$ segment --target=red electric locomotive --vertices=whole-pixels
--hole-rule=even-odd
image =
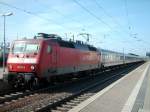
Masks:
[[[12,85],[16,87],[20,86],[29,85],[30,87],[35,85],[39,83],[40,82],[50,82],[52,78],[57,77],[70,76],[68,75],[78,74],[79,72],[99,69],[101,66],[101,56],[100,54],[95,47],[85,44],[79,41],[75,42],[62,40],[59,36],[52,34],[39,33],[34,39],[29,39],[17,40],[13,42],[8,58],[7,63],[8,70],[8,74],[4,76],[5,81],[6,80]]]

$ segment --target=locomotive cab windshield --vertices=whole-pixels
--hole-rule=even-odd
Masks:
[[[30,54],[31,53],[36,54],[40,51],[39,50],[40,47],[38,43],[25,43],[21,42],[23,43],[14,43],[13,47],[12,48],[12,53],[15,54]]]

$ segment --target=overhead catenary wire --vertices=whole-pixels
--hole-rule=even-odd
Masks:
[[[114,17],[109,14],[97,1],[98,0],[94,0],[98,7],[103,10],[106,15],[112,19],[114,23],[121,27],[122,29],[123,30],[122,26],[121,25],[118,21],[114,19]],[[50,9],[54,11],[63,17],[66,18],[66,16],[58,10],[56,9],[52,9],[52,8]],[[79,23],[84,27],[88,26],[87,25],[83,25],[80,21],[76,20],[73,18],[69,17],[69,19],[75,22]],[[45,4],[41,4],[39,1],[40,0],[36,0],[37,3],[40,3],[40,5],[43,5],[45,7],[49,7],[49,6]],[[129,33],[125,31],[124,31],[125,33]]]
[[[73,0],[74,2],[84,10],[89,14],[96,19],[98,19],[96,20],[100,23],[102,23],[108,27],[111,31],[111,32],[114,31],[118,33],[120,33],[120,32],[113,29],[108,23],[104,21],[99,17],[88,9],[76,0]],[[126,32],[125,34],[127,34]]]
[[[63,28],[70,30],[69,28],[65,28],[65,26],[60,24],[61,23],[58,23],[52,19],[48,18],[45,18],[33,12],[26,10],[22,8],[17,7],[7,3],[0,1],[1,6],[2,5],[5,5],[6,6],[20,11],[25,13],[39,18],[49,22],[52,22],[57,25]]]
[[[98,16],[84,6],[79,2],[77,0],[73,0],[73,2],[74,2],[84,10],[89,14],[96,19],[98,19],[96,20],[100,23],[103,23],[105,25],[109,28],[111,32],[113,31],[117,33],[121,33],[121,32],[113,29],[108,23],[104,21]],[[129,33],[124,33],[127,34]]]
[[[100,9],[102,9],[105,14],[106,15],[113,20],[113,22],[119,26],[122,30],[123,32],[129,34],[130,36],[130,32],[129,32],[123,29],[125,28],[122,28],[122,25],[115,19],[114,18],[114,17],[107,12],[100,4],[97,0],[94,0],[97,5],[99,8]],[[128,11],[127,10],[127,12],[128,12]],[[128,15],[128,14],[127,13],[127,15]],[[129,23],[129,22],[128,21],[128,23]]]
[[[111,30],[113,29],[109,24],[104,21],[99,17],[92,12],[88,9],[85,7],[80,3],[76,0],[73,0],[74,2],[84,10],[89,14],[95,18],[96,20],[97,18],[97,21],[104,24],[105,25]]]
[[[96,0],[94,0],[94,1],[100,10],[101,9],[104,13],[104,14],[110,18],[111,18],[111,19],[114,23],[120,27],[125,34],[129,34],[130,36],[130,32],[126,31],[120,23],[115,19],[114,18],[111,14],[109,14],[103,6],[101,6],[100,2],[99,2]]]
[[[28,10],[26,10],[22,8],[17,7],[7,3],[3,2],[0,1],[0,4],[4,5],[9,7],[23,12],[28,14],[39,18],[45,20],[49,22],[52,22],[60,26],[61,26],[61,27],[66,29],[65,26],[62,25],[57,23],[57,21],[52,20],[54,19],[45,18],[41,16],[40,15],[35,13]],[[85,9],[87,9],[87,11],[90,11],[90,13],[89,14],[93,16],[100,22],[106,25],[112,30],[114,30],[109,24],[104,21],[99,17],[95,14],[93,13],[89,10],[85,7],[82,5]],[[73,0],[76,1],[78,0]],[[70,30],[70,29],[69,28],[69,30]]]
[[[4,5],[17,10],[21,11],[30,15],[35,16],[41,19],[45,20],[49,22],[52,22],[58,25],[59,27],[60,25],[63,29],[64,27],[64,25],[62,25],[53,20],[54,19],[45,18],[37,14],[27,10],[17,7],[7,3],[3,2],[0,1],[0,4]],[[91,15],[95,17],[98,21],[104,24],[110,28],[112,30],[114,29],[108,24],[100,18],[94,14],[89,10],[82,5],[78,2],[76,0],[72,0],[75,2],[81,7],[85,10]],[[69,28],[64,28],[66,29],[67,29]]]
[[[85,7],[80,3],[76,0],[73,0],[74,2],[84,10],[89,14],[99,21],[99,23],[103,23],[105,25],[112,31],[114,31],[114,30],[108,23],[104,21],[99,17],[95,14]],[[115,30],[115,32],[119,33],[120,32]],[[128,43],[133,44],[132,42],[128,42]],[[129,33],[124,33],[127,34]]]
[[[129,33],[129,32],[125,30],[122,26],[112,15],[107,12],[105,8],[101,6],[99,2],[96,0],[92,0],[95,2],[99,9],[103,9],[102,10],[105,14],[107,16],[110,18],[111,18],[112,21],[121,28],[124,33]]]
[[[51,10],[55,12],[65,18],[66,18],[66,16],[58,10],[53,8],[50,8],[49,5],[38,2],[41,0],[36,0],[37,1],[35,2],[40,4],[40,6],[47,7]],[[82,25],[82,27],[87,27],[87,25],[82,24],[81,21],[77,20],[72,17],[67,17],[68,19],[74,22],[78,23]],[[34,1],[35,1],[35,0],[34,0]]]
[[[46,4],[39,2],[41,0],[33,0],[37,2],[35,3],[39,3],[41,7],[42,6],[45,8],[46,7],[53,11],[61,16],[65,18],[67,17],[67,19],[68,19],[74,22],[78,23],[82,25],[82,26],[81,30],[82,29],[90,28],[91,25],[86,24],[86,25],[82,23],[80,23],[82,22],[78,20],[73,18],[74,17],[68,17],[64,14],[60,11],[56,9],[52,8],[50,8],[48,4]],[[93,36],[92,38],[94,38]],[[65,35],[66,35],[66,34],[65,33]]]
[[[39,2],[39,0],[36,0],[36,4],[37,3],[40,3],[40,7],[41,5],[45,7],[49,7],[49,9],[53,10],[55,12],[65,18],[66,18],[66,16],[58,10],[57,9],[53,9],[48,6],[50,5],[44,4]],[[99,3],[95,0],[95,1],[99,8],[103,9],[103,10],[107,16],[109,16],[114,22],[115,23],[119,26],[122,27],[113,17],[109,14],[108,13],[103,7],[101,7]],[[69,19],[82,25],[83,28],[84,26],[84,28],[89,26],[87,25],[85,25],[80,22],[82,21],[79,21],[71,17],[69,17]],[[101,22],[108,26],[108,27],[112,27],[109,25],[101,19]],[[110,28],[111,30],[114,28]],[[126,33],[125,30],[124,32]],[[68,17],[67,16],[67,18],[68,18]],[[34,1],[35,1],[35,0],[34,0]]]
[[[140,42],[140,41],[143,42],[145,44],[149,45],[150,43],[147,42],[148,42],[138,37],[137,37],[137,33],[133,34],[133,31],[132,30],[133,30],[133,25],[131,25],[131,22],[129,18],[129,9],[128,9],[128,1],[127,0],[124,0],[124,3],[125,3],[125,13],[126,13],[127,25],[128,25],[128,28],[130,33],[130,36],[135,39],[139,39],[135,41],[139,41]],[[132,37],[133,35],[134,37]],[[141,40],[139,41],[139,40]],[[136,34],[136,35],[135,35]],[[136,37],[136,38],[135,37]]]

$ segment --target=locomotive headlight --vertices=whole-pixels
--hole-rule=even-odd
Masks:
[[[32,64],[30,68],[32,69],[30,70],[32,70],[36,69],[35,68],[34,64],[33,66]]]
[[[9,65],[9,69],[13,69],[12,65]]]

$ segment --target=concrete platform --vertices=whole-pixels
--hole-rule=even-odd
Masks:
[[[134,70],[120,79],[96,94],[90,98],[81,103],[77,106],[70,110],[69,112],[150,112],[150,62],[147,62]]]

